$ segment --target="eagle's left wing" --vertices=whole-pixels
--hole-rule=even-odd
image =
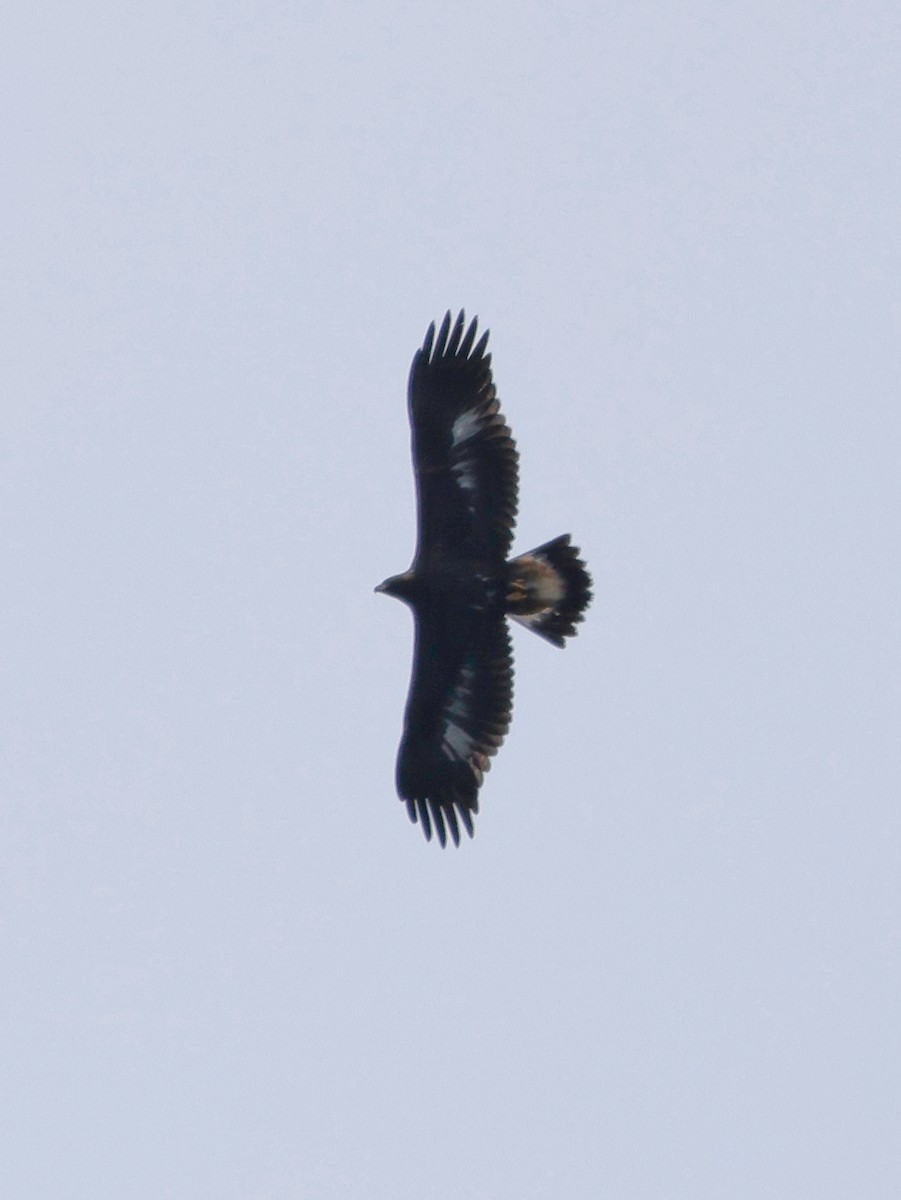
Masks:
[[[436,335],[434,322],[429,328],[423,345],[413,358],[408,389],[408,403],[412,434],[412,450],[418,502],[418,531],[417,564],[424,565],[450,558],[481,562],[504,561],[508,555],[517,508],[518,457],[510,431],[501,413],[492,378],[486,331],[476,344],[477,319],[466,328],[462,310],[451,327],[451,315],[448,311]]]

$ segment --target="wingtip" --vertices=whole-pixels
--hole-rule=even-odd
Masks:
[[[442,320],[434,347],[433,359],[437,359],[444,356],[451,327],[451,314],[449,309]]]
[[[461,308],[455,318],[450,308],[446,311],[439,325],[434,321],[430,323],[420,352],[425,359],[433,361],[445,357],[458,357],[491,360],[486,357],[485,352],[489,337],[489,329],[484,329],[476,343],[479,321],[478,316],[474,316],[467,325],[465,309]]]
[[[461,824],[470,839],[474,836],[473,816],[478,812],[478,803],[470,807],[462,803],[443,803],[431,801],[427,798],[418,798],[405,800],[409,818],[413,823],[421,826],[423,835],[427,841],[431,842],[433,835],[443,849],[451,840],[455,847],[459,847],[461,840]]]
[[[465,316],[464,310],[461,309],[456,319],[453,324],[449,340],[447,344],[446,353],[447,357],[457,357],[460,353],[460,347],[464,332]]]
[[[430,355],[434,341],[436,326],[434,320],[429,324],[420,353],[427,359]]]

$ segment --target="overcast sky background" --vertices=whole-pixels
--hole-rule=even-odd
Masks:
[[[2,502],[0,805],[0,1195],[18,1200],[548,1200],[820,1200],[901,1196],[901,842],[899,838],[901,338],[901,11],[894,0],[489,5],[418,3],[14,3],[2,17]],[[522,456],[519,551],[570,530],[593,568],[596,598],[580,636],[562,653],[516,628],[517,701],[512,731],[485,784],[475,840],[444,852],[409,823],[392,784],[413,640],[409,612],[371,588],[409,563],[415,533],[404,385],[428,322],[459,306],[491,328],[496,384]]]

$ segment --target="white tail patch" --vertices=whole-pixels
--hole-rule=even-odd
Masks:
[[[563,601],[567,594],[566,583],[559,571],[543,557],[536,555],[525,555],[516,560],[517,571],[509,587],[509,598],[516,607],[512,614],[518,619],[530,616],[555,607]]]

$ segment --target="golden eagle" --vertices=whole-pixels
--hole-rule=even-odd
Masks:
[[[427,840],[434,828],[443,847],[448,831],[458,845],[461,823],[471,837],[483,776],[509,729],[514,678],[507,615],[561,648],[576,631],[591,598],[591,580],[567,534],[507,562],[517,510],[518,457],[511,433],[501,413],[492,378],[487,330],[476,343],[477,318],[466,328],[462,310],[453,323],[448,311],[437,333],[433,322],[411,365],[408,399],[418,503],[418,542],[412,568],[383,582],[376,590],[405,600],[415,615],[415,645],[412,676],[397,764],[397,788],[413,821],[420,820]]]

